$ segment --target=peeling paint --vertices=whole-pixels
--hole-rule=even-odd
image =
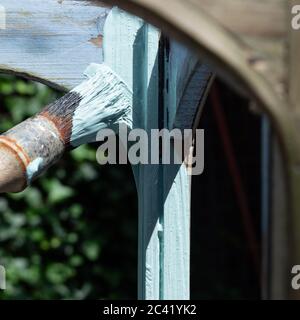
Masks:
[[[101,35],[96,36],[98,37],[93,37],[89,40],[88,41],[97,47],[100,48],[102,47],[103,40],[103,36]]]
[[[110,9],[101,6],[96,2],[70,0],[59,2],[57,0],[29,1],[10,0],[0,0],[1,5],[6,8],[7,29],[1,31],[1,38],[5,39],[5,45],[0,45],[0,69],[5,72],[18,70],[18,73],[30,78],[40,79],[44,82],[51,83],[56,87],[63,88],[70,90],[84,80],[82,73],[90,62],[102,63],[103,59],[102,47],[99,46],[101,38],[96,38],[103,33],[103,24]]]

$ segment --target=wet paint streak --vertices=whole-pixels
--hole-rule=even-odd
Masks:
[[[82,144],[96,141],[96,136],[99,130],[106,128],[114,129],[119,123],[125,123],[128,127],[132,128],[132,93],[125,82],[106,65],[90,64],[85,71],[86,80],[67,94],[53,103],[44,108],[39,115],[44,117],[53,122],[61,136],[63,142],[66,147],[76,147]]]
[[[26,169],[27,184],[29,185],[32,181],[41,171],[41,170],[43,166],[43,158],[39,157],[37,158],[31,162],[29,164]]]
[[[115,129],[119,124],[124,123],[130,128],[132,127],[132,93],[125,82],[105,64],[92,64],[85,70],[85,75],[89,77],[88,79],[71,91],[80,95],[81,99],[74,112],[72,124],[72,131],[70,143],[74,148],[82,144],[96,141],[96,137],[99,130],[106,128]]]

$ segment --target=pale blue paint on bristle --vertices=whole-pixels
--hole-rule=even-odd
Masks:
[[[85,143],[95,142],[98,131],[106,128],[117,129],[118,124],[125,124],[132,129],[132,92],[123,80],[108,66],[104,64],[97,64],[93,63],[85,70],[85,75],[89,78],[71,91],[79,93],[82,98],[73,115],[72,132],[70,140],[70,144],[75,147]]]
[[[40,157],[37,158],[31,162],[29,164],[26,169],[26,173],[27,183],[29,186],[30,184],[34,178],[38,175],[43,165],[44,159]]]

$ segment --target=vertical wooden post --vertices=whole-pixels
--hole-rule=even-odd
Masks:
[[[162,292],[161,297],[164,299],[190,299],[190,212],[191,181],[190,168],[184,163],[181,165],[163,165],[161,168],[161,176],[160,180],[163,198],[161,200],[162,242],[163,246],[162,259]],[[182,130],[187,129],[192,129],[200,115],[207,92],[213,78],[212,73],[206,65],[200,64],[196,55],[184,46],[174,41],[170,41],[166,47],[164,76],[166,89],[164,91],[165,96],[163,112],[163,127],[170,130],[177,128]]]
[[[182,98],[198,62],[197,58],[186,49],[175,43],[168,44],[161,35],[160,31],[145,22],[141,19],[130,15],[114,7],[108,16],[104,29],[104,61],[120,76],[125,80],[133,92],[133,127],[144,129],[151,136],[150,129],[173,129],[177,120],[177,112],[182,104],[188,104],[191,119],[196,111],[202,95],[194,95],[191,90],[191,98],[182,102]],[[138,164],[133,167],[138,193],[139,205],[139,230],[138,293],[139,299],[189,299],[190,231],[190,178],[186,164],[177,165]],[[199,78],[195,78],[194,86],[200,85]],[[198,93],[203,92],[205,85]],[[149,143],[149,152],[151,147]]]
[[[104,30],[104,61],[120,76],[124,79],[133,92],[133,128],[140,128],[144,129],[148,132],[150,128],[158,128],[159,75],[158,70],[158,56],[160,32],[153,27],[147,24],[141,19],[128,14],[122,11],[117,8],[113,8],[107,18]],[[139,299],[160,299],[160,242],[159,233],[161,228],[159,218],[158,193],[158,168],[153,165],[134,165],[133,169],[135,177],[138,194],[139,221],[138,254],[138,295]]]

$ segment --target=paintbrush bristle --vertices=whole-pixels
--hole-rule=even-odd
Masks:
[[[132,124],[132,93],[122,79],[118,76],[106,65],[91,64],[85,73],[89,77],[70,92],[60,99],[46,107],[40,114],[49,118],[55,123],[63,138],[66,145],[76,147],[82,144],[95,141],[98,131],[105,128],[109,128],[114,129],[118,124],[123,123],[131,128]]]

